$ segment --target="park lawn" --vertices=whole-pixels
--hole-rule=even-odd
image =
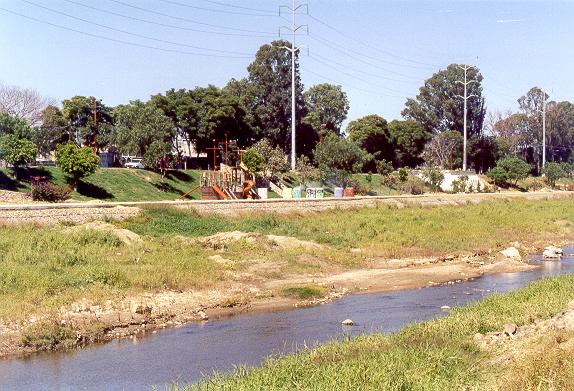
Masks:
[[[150,201],[173,200],[199,184],[200,171],[194,170],[170,170],[163,180],[159,174],[148,170],[115,168],[101,168],[94,174],[81,181],[78,186],[78,190],[72,193],[72,200],[85,201],[97,199],[101,200],[122,202],[135,201]],[[45,176],[53,183],[62,186],[67,185],[63,172],[58,167],[38,167],[29,169],[23,173],[22,178],[28,178],[32,176]],[[31,185],[26,181],[17,181],[13,179],[11,171],[2,168],[0,172],[0,189],[15,191],[29,191]],[[189,199],[200,199],[200,191],[197,189],[186,198]]]
[[[532,323],[535,319],[548,319],[565,308],[574,297],[574,276],[568,275],[536,282],[519,291],[491,296],[481,302],[453,310],[447,317],[408,326],[398,333],[387,335],[379,333],[346,339],[279,358],[272,358],[255,368],[239,368],[229,375],[225,374],[210,377],[195,385],[180,388],[174,384],[171,390],[207,390],[211,389],[232,390],[431,390],[565,390],[574,388],[574,344],[574,335],[551,329],[531,347],[524,348],[519,359],[506,364],[493,361],[501,353],[480,350],[473,340],[475,334],[502,330],[505,324],[511,322],[519,326]]]

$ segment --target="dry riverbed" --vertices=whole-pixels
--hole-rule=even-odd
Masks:
[[[195,321],[203,322],[247,311],[273,310],[323,304],[349,293],[368,293],[416,288],[448,283],[453,284],[489,273],[525,271],[535,267],[525,261],[527,254],[539,252],[539,248],[521,243],[510,243],[520,254],[513,251],[503,254],[496,249],[476,254],[456,254],[435,258],[383,259],[360,248],[351,249],[349,256],[363,258],[360,268],[351,268],[326,262],[321,259],[321,253],[330,250],[324,245],[285,236],[264,235],[234,231],[197,239],[183,237],[177,238],[190,246],[198,245],[213,251],[209,257],[224,270],[220,282],[208,288],[180,291],[166,290],[121,297],[116,299],[97,302],[84,298],[48,317],[33,317],[26,320],[0,323],[0,357],[20,355],[49,348],[53,349],[79,347],[89,343],[106,341],[116,338],[138,338],[163,328],[180,326]],[[299,250],[298,261],[307,267],[307,272],[284,273],[282,261],[269,262],[264,259],[251,259],[241,268],[234,267],[236,260],[230,258],[225,249],[237,241],[244,243],[264,243],[271,250]],[[129,230],[119,229],[108,223],[96,222],[87,224],[84,228],[103,231],[116,236],[128,245],[138,245],[143,239]],[[34,338],[35,333],[41,336],[39,340],[26,343],[26,339]],[[82,228],[72,227],[63,230],[76,230]],[[308,298],[303,294],[308,291],[312,293]],[[62,338],[52,342],[49,338]],[[52,334],[47,334],[46,329],[51,330]]]

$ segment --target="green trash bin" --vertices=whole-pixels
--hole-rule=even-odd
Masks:
[[[292,189],[293,193],[293,198],[301,198],[301,187],[297,186]]]
[[[316,188],[315,194],[315,198],[324,198],[324,189],[322,188]]]

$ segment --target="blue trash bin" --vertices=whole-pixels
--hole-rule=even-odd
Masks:
[[[344,189],[341,187],[335,187],[334,190],[334,196],[338,198],[343,198],[344,193]]]

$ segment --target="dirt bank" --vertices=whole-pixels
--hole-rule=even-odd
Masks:
[[[196,321],[208,321],[221,317],[248,311],[280,310],[326,303],[350,293],[369,293],[425,287],[447,283],[456,283],[488,273],[520,271],[528,270],[535,267],[520,260],[506,257],[495,251],[490,253],[454,255],[438,258],[394,259],[372,259],[368,267],[354,270],[324,269],[319,273],[289,275],[279,279],[273,277],[272,264],[253,262],[247,271],[226,270],[224,280],[214,289],[179,291],[167,291],[137,295],[98,303],[83,299],[66,308],[62,308],[59,313],[48,318],[33,318],[24,322],[0,323],[0,357],[20,355],[40,350],[82,346],[86,344],[120,338],[141,336],[164,328],[177,326]],[[323,296],[300,300],[281,296],[281,289],[294,286],[315,286],[323,292]],[[232,232],[199,239],[203,244],[217,248],[229,240],[247,239],[258,235],[238,232]],[[284,248],[303,246],[311,251],[318,246],[316,243],[268,235],[266,239]],[[44,340],[50,340],[50,335],[45,335],[47,329],[66,338],[53,344],[44,344]],[[523,254],[534,252],[533,248],[515,243]],[[223,265],[228,261],[220,255],[215,255]],[[361,252],[359,248],[351,252]]]

